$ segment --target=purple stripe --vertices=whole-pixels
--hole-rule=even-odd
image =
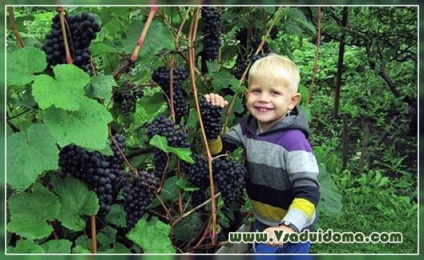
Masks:
[[[274,132],[267,134],[258,136],[250,131],[249,130],[246,121],[248,120],[242,120],[240,123],[243,135],[249,139],[253,139],[261,141],[269,142],[283,147],[290,152],[291,151],[303,151],[312,152],[312,149],[309,143],[304,134],[301,130],[295,129],[291,129]]]

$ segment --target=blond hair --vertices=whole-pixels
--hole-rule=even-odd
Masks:
[[[271,54],[254,62],[250,69],[248,77],[248,82],[251,82],[251,79],[266,76],[275,78],[279,78],[285,82],[285,86],[289,88],[294,93],[298,93],[298,87],[300,80],[300,76],[299,71],[295,63],[286,57],[275,54]]]

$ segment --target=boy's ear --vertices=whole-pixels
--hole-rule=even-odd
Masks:
[[[301,94],[299,93],[297,93],[293,95],[291,99],[291,101],[289,107],[290,110],[294,109],[294,107],[298,104],[301,99]]]
[[[244,92],[244,96],[247,98],[249,93],[247,88],[246,90],[245,88]]]

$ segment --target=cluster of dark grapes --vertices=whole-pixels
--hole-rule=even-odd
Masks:
[[[146,209],[153,200],[157,188],[157,184],[155,180],[153,175],[145,171],[140,170],[137,175],[132,175],[126,172],[123,176],[124,180],[123,193],[123,207],[127,215],[127,228],[132,229],[138,221],[143,215],[145,213]]]
[[[201,13],[202,17],[203,25],[202,30],[203,36],[202,40],[203,44],[202,58],[208,61],[217,60],[219,53],[219,49],[222,43],[220,39],[221,31],[221,15],[217,8],[211,7],[202,7]]]
[[[224,205],[222,210],[228,212],[233,204],[236,204],[238,207],[243,201],[243,196],[242,191],[245,183],[246,171],[245,167],[238,163],[232,161],[227,157],[214,158],[213,163],[214,180],[221,194],[224,201]]]
[[[110,142],[110,146],[113,152],[113,156],[106,156],[97,151],[91,152],[72,144],[62,148],[59,154],[59,165],[63,174],[75,177],[83,182],[91,189],[95,191],[99,199],[100,205],[99,214],[106,214],[110,209],[110,207],[116,196],[116,189],[114,189],[114,183],[123,168],[123,157],[121,153],[125,151],[125,137],[119,134],[115,134]]]
[[[184,115],[186,114],[187,110],[186,101],[187,95],[186,91],[182,87],[184,80],[188,78],[188,73],[185,69],[181,68],[174,68],[172,77],[173,91],[173,99],[175,115],[176,122],[179,123]],[[170,97],[170,68],[163,66],[158,68],[153,72],[152,76],[152,80],[156,82],[163,90],[168,97]]]
[[[261,53],[259,54],[254,54],[250,56],[248,61],[242,60],[238,60],[235,67],[233,71],[234,76],[238,79],[240,80],[248,65],[250,61],[251,65],[256,61],[268,55],[265,53]],[[249,71],[247,71],[245,78],[246,79],[247,79]]]
[[[246,170],[244,166],[229,159],[229,157],[220,157],[214,159],[212,164],[214,176],[214,181],[217,188],[221,193],[224,202],[223,211],[229,211],[232,205],[240,206],[244,203],[243,199],[244,199],[242,192],[245,182]],[[206,188],[209,188],[209,170],[207,161],[203,158],[197,155],[192,155],[192,157],[195,162],[194,164],[185,164],[184,167],[187,179],[191,184],[200,188],[201,189],[192,193],[192,203],[194,207],[206,200],[207,196]]]
[[[206,135],[209,140],[213,140],[217,139],[220,134],[221,130],[221,113],[222,109],[221,107],[212,105],[211,103],[204,99],[202,99],[200,103],[200,107],[203,124],[205,129]]]
[[[90,62],[90,53],[88,49],[93,39],[95,39],[97,34],[100,30],[100,26],[98,22],[96,22],[94,16],[86,12],[84,12],[78,15],[65,15],[66,24],[65,24],[68,44],[73,61],[75,65],[83,69],[87,70],[87,66]],[[47,56],[47,61],[49,65],[66,64],[66,55],[59,13],[55,15],[52,19],[51,31],[46,36],[46,42],[42,48]]]
[[[136,111],[135,110],[135,105],[136,101],[142,97],[144,92],[143,88],[134,86],[131,82],[127,81],[126,81],[121,88],[121,90],[115,93],[113,97],[114,103],[114,105],[119,105],[121,110],[125,114]]]
[[[157,134],[166,138],[168,143],[168,146],[186,148],[190,147],[190,144],[188,140],[188,136],[186,132],[182,128],[178,129],[174,123],[166,117],[162,116],[157,116],[153,121],[148,127],[147,134],[150,139]],[[166,153],[158,149],[154,149],[153,162],[155,169],[155,174],[159,177],[163,175],[165,171],[165,166],[167,161],[167,157]]]
[[[233,70],[233,73],[237,79],[241,79],[244,72],[248,66],[249,62],[253,63],[257,60],[268,55],[272,51],[266,43],[262,46],[262,50],[258,54],[254,54],[259,46],[262,40],[261,39],[263,32],[257,28],[251,28],[249,29],[244,27],[239,30],[236,35],[236,38],[239,42],[239,50],[236,65]],[[270,33],[270,38],[274,40],[277,35],[278,31],[276,27],[273,27]],[[248,73],[245,77],[247,78]]]

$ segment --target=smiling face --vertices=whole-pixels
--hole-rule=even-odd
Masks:
[[[257,119],[259,132],[262,132],[268,129],[276,122],[284,118],[288,112],[294,108],[300,99],[300,94],[296,92],[299,79],[297,68],[294,66],[295,70],[291,71],[274,63],[278,61],[279,62],[289,63],[292,67],[294,64],[289,60],[280,56],[273,55],[275,56],[268,59],[268,56],[260,60],[262,62],[252,66],[249,76],[249,86],[246,95],[247,101],[246,105],[251,115]]]

